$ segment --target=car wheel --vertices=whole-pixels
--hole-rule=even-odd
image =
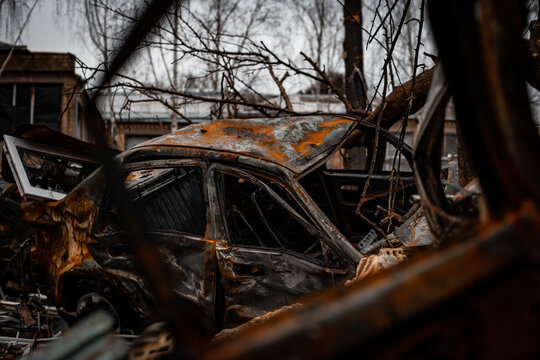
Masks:
[[[121,318],[117,309],[112,301],[108,299],[105,295],[99,292],[90,292],[83,295],[77,300],[76,307],[76,313],[78,318],[82,318],[98,310],[103,310],[110,314],[114,318],[115,322],[114,328],[118,331],[122,330],[122,325]]]

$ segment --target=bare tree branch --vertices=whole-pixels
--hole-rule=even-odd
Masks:
[[[410,107],[410,114],[416,113],[424,104],[430,87],[434,69],[431,68],[419,74],[415,78],[408,81],[401,86],[396,87],[392,93],[387,97],[386,104],[380,104],[365,120],[374,124],[382,112],[381,128],[388,129],[395,123],[402,119],[404,115],[404,111],[409,99],[411,98],[411,91],[413,83],[415,83],[414,94]],[[347,140],[344,146],[350,148],[363,143],[363,133],[359,131],[355,131]]]
[[[275,76],[272,65],[271,63],[268,63],[268,69],[272,78],[278,87],[281,94],[286,104],[286,106],[287,110],[292,112],[293,108],[290,100],[283,86],[282,82],[286,77],[285,75],[282,79],[282,80],[279,79]]]

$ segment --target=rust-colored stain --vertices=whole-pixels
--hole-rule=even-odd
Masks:
[[[22,204],[21,209],[25,220],[38,226],[36,234],[36,244],[33,254],[33,259],[47,268],[51,277],[56,283],[63,274],[79,267],[84,263],[92,259],[86,244],[88,233],[88,217],[94,209],[94,204],[86,199],[83,189],[72,193],[62,201],[56,202],[41,203],[36,201]],[[54,294],[58,297],[58,288]]]
[[[165,269],[173,279],[171,291],[196,305],[205,328],[212,331],[216,327],[231,326],[283,305],[290,298],[335,284],[336,276],[344,277],[349,271],[315,270],[300,263],[291,265],[291,270],[279,269],[272,272],[278,253],[259,261],[257,254],[238,255],[235,250],[223,251],[223,247],[227,242],[222,229],[213,223],[216,214],[207,217],[207,234],[201,239],[185,238],[177,234],[154,232]],[[128,164],[143,159],[124,179],[124,186],[129,189],[148,178],[170,170],[169,163],[160,161],[185,158],[233,162],[241,161],[272,170],[263,176],[272,181],[287,169],[298,174],[311,166],[318,164],[331,153],[356,124],[356,120],[338,116],[312,116],[270,119],[222,120],[191,125],[176,132],[144,143],[122,154],[119,158],[120,163]],[[143,295],[147,292],[128,242],[124,244],[121,236],[110,232],[102,236],[93,232],[99,209],[105,202],[107,185],[103,183],[103,173],[98,171],[65,196],[62,200],[54,202],[36,201],[22,204],[23,218],[36,227],[35,244],[32,250],[32,260],[44,267],[50,284],[49,297],[70,311],[79,295],[76,284],[87,276],[94,281],[112,284],[116,293],[130,299],[137,307],[137,316],[151,316],[153,311]],[[214,302],[217,280],[224,284],[222,297],[224,314],[216,321],[214,312],[222,311]],[[276,287],[281,287],[282,295],[259,306],[258,300]],[[205,194],[205,200],[213,211],[217,211],[216,195]],[[255,284],[254,277],[269,275],[267,283],[252,289]],[[161,206],[175,206],[165,201]],[[172,234],[177,242],[171,243]],[[216,251],[216,242],[221,248]]]
[[[157,168],[153,169],[144,169],[133,171],[130,172],[127,176],[124,182],[124,186],[129,187],[130,185],[138,180],[148,177],[152,176],[154,174],[158,173],[159,171],[163,171],[163,169]]]
[[[306,117],[276,118],[270,119],[245,119],[223,120],[190,125],[175,132],[140,144],[137,148],[149,147],[160,148],[166,146],[208,149],[233,153],[263,159],[284,166],[297,173],[310,166],[312,160],[338,143],[348,132],[356,121],[345,117],[331,116],[310,116]]]

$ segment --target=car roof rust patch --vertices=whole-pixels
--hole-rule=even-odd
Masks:
[[[140,144],[135,148],[170,146],[193,148],[201,148],[224,152],[230,152],[257,158],[276,163],[283,166],[296,173],[300,173],[319,159],[319,155],[329,151],[339,143],[355,123],[355,120],[341,116],[305,116],[301,117],[250,119],[231,119],[211,121],[190,125],[170,134],[159,137]]]

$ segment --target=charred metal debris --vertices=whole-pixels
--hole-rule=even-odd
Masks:
[[[105,327],[93,339],[123,353],[127,352],[107,335],[111,329],[129,338],[162,318],[168,325],[153,325],[132,347],[131,357],[148,358],[156,345],[181,357],[225,358],[336,357],[352,351],[374,357],[508,355],[532,356],[539,352],[536,340],[540,296],[538,278],[540,143],[529,113],[523,77],[507,71],[519,67],[520,7],[514,2],[481,0],[473,1],[430,1],[430,14],[443,65],[436,69],[415,149],[404,145],[401,151],[411,171],[401,171],[393,192],[389,192],[390,173],[377,164],[375,173],[368,175],[370,149],[358,168],[345,170],[333,165],[333,158],[353,130],[359,130],[386,146],[398,146],[399,141],[390,133],[347,115],[216,121],[192,125],[116,155],[104,148],[102,128],[95,126],[99,146],[86,145],[40,126],[14,129],[5,138],[2,178],[17,185],[4,183],[1,200],[2,282],[0,326],[11,351],[24,352],[56,337],[79,319],[103,309]],[[458,186],[451,169],[443,175],[440,164],[442,137],[441,113],[449,97],[453,97],[466,144],[478,178],[464,188]],[[112,64],[103,84],[118,70],[161,13],[167,1],[154,1]],[[66,338],[43,352],[82,351],[90,343],[75,345]],[[362,218],[355,215],[360,198]],[[460,43],[449,29],[457,29]],[[388,210],[390,196],[396,206]],[[494,84],[506,84],[493,92]],[[360,197],[365,185],[369,193]],[[92,118],[99,124],[97,111]]]
[[[235,326],[260,315],[297,301],[300,296],[335,286],[355,276],[355,270],[362,256],[377,254],[382,247],[401,246],[400,237],[391,242],[373,234],[369,223],[358,220],[354,213],[361,190],[369,180],[371,190],[363,204],[363,214],[376,224],[388,222],[383,206],[388,203],[389,172],[380,170],[369,178],[365,169],[350,170],[332,169],[329,162],[353,127],[374,135],[374,127],[346,117],[318,116],[312,117],[242,120],[224,120],[190,126],[168,135],[144,143],[117,156],[116,160],[123,175],[123,182],[147,226],[146,235],[159,250],[167,275],[172,281],[174,295],[190,303],[204,327],[210,333]],[[22,217],[36,229],[30,263],[42,268],[49,285],[41,287],[69,322],[99,308],[107,308],[115,317],[119,328],[138,331],[157,318],[153,296],[121,227],[119,211],[114,202],[102,168],[89,175],[97,166],[85,152],[53,146],[47,139],[56,136],[51,130],[30,128],[25,132],[19,129],[5,136],[5,160],[11,167],[4,172],[4,179],[14,179],[22,197],[29,201],[22,203]],[[396,215],[403,219],[412,214],[410,198],[416,191],[411,172],[403,173]],[[383,131],[380,140],[396,145],[398,139]],[[404,156],[410,161],[413,155],[408,147]],[[73,184],[73,179],[81,179],[80,184]]]
[[[125,185],[132,198],[132,204],[146,221],[148,239],[159,251],[165,274],[171,281],[174,296],[189,304],[207,335],[233,327],[299,301],[305,295],[359,281],[369,275],[398,264],[421,249],[431,247],[433,240],[419,202],[413,172],[402,172],[394,216],[390,218],[384,208],[389,200],[389,172],[380,168],[370,176],[365,168],[347,170],[334,168],[332,159],[353,128],[374,137],[375,127],[346,116],[310,117],[243,120],[224,120],[194,125],[142,144],[115,157]],[[16,181],[22,213],[18,216],[35,228],[26,241],[15,243],[27,249],[23,258],[29,265],[29,272],[4,273],[4,286],[16,294],[24,285],[44,294],[57,313],[69,324],[97,310],[106,310],[112,317],[115,330],[134,335],[159,318],[156,301],[121,225],[119,211],[111,196],[111,189],[104,172],[88,155],[90,148],[81,148],[73,138],[61,148],[49,141],[59,135],[46,128],[15,129],[5,138],[4,178]],[[363,214],[369,221],[358,219],[355,214],[358,197],[368,180],[370,192],[363,202]],[[375,232],[370,224],[390,225],[394,231],[384,238]],[[380,129],[380,142],[394,147],[399,139]],[[404,147],[403,154],[411,169],[413,155],[410,148]],[[369,164],[367,152],[363,167]],[[5,194],[14,192],[11,184]]]

